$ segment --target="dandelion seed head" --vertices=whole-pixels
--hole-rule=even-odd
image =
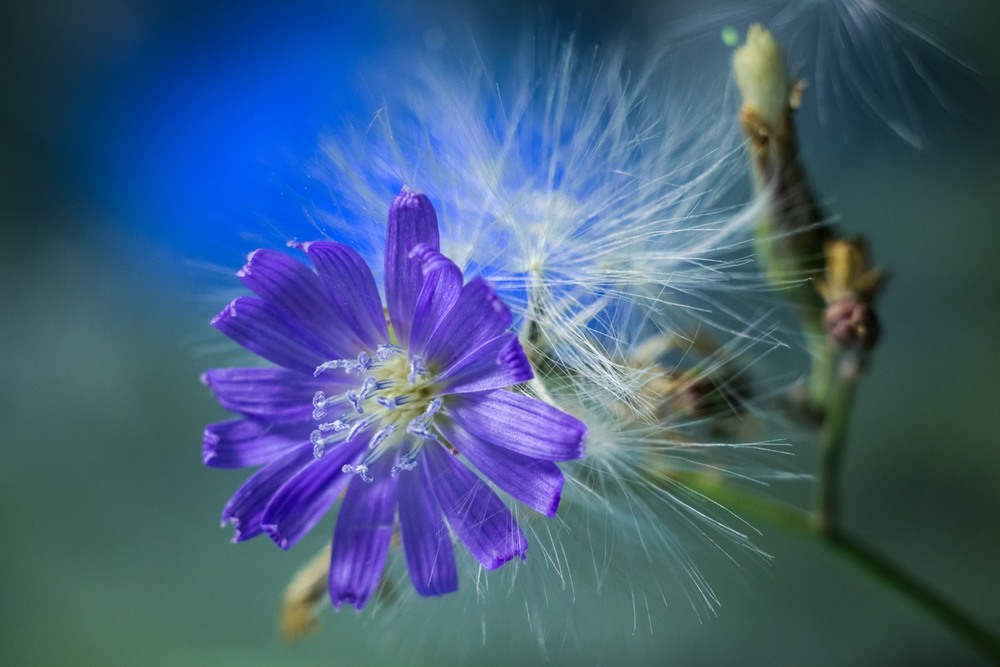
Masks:
[[[674,581],[699,615],[712,612],[718,602],[691,552],[691,544],[706,543],[727,561],[744,552],[763,557],[750,538],[754,531],[727,512],[686,489],[680,473],[707,470],[750,480],[766,473],[762,449],[733,437],[716,445],[699,445],[718,415],[681,416],[676,406],[697,383],[757,344],[776,345],[768,330],[727,308],[719,295],[735,288],[727,276],[747,261],[746,233],[756,209],[720,210],[719,203],[743,158],[742,150],[713,119],[720,118],[717,108],[702,111],[668,89],[653,65],[632,71],[617,53],[581,52],[574,44],[563,44],[548,51],[530,50],[514,73],[496,75],[481,60],[463,72],[432,66],[407,83],[401,97],[382,100],[377,118],[355,140],[330,139],[325,145],[323,166],[331,183],[348,187],[358,207],[376,206],[380,184],[395,179],[424,188],[441,202],[442,244],[461,267],[476,267],[511,308],[525,348],[538,359],[539,396],[582,418],[590,430],[586,460],[564,466],[563,512],[556,526],[522,522],[550,572],[541,580],[535,570],[513,569],[517,590],[537,589],[525,595],[525,610],[538,637],[552,631],[537,608],[540,589],[551,601],[575,596],[582,580],[604,595],[647,597],[635,624],[651,624],[649,605],[665,605],[670,586],[650,586],[649,567],[674,571]],[[635,355],[642,342],[654,334],[675,336],[702,329],[716,330],[722,340],[739,340],[701,356],[706,369],[677,380],[673,395],[663,397],[654,386],[664,378],[658,357],[637,363]],[[364,171],[352,157],[363,149],[380,169]],[[696,356],[685,346],[677,357]]]
[[[480,59],[460,72],[436,63],[419,68],[397,96],[384,99],[375,118],[349,138],[328,137],[318,169],[361,211],[379,206],[385,182],[399,181],[418,186],[440,201],[443,246],[461,268],[481,272],[510,306],[519,328],[531,323],[539,338],[526,337],[525,344],[545,349],[563,365],[580,370],[617,395],[628,394],[631,381],[618,364],[599,349],[600,319],[630,303],[644,302],[647,308],[670,302],[682,305],[689,294],[701,299],[726,279],[721,269],[733,260],[733,248],[741,243],[749,215],[714,208],[729,185],[740,156],[736,146],[725,148],[724,134],[714,124],[718,114],[693,110],[683,95],[660,94],[663,72],[650,65],[632,71],[619,53],[581,50],[569,41],[550,49],[530,48],[511,72],[495,73]],[[335,234],[352,234],[350,226],[331,219]],[[362,153],[374,158],[359,167],[355,156]]]

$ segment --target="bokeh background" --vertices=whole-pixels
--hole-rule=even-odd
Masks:
[[[0,7],[0,507],[0,665],[531,664],[976,665],[980,657],[927,617],[820,547],[764,525],[760,544],[775,557],[772,565],[733,572],[732,564],[705,563],[722,603],[717,617],[700,621],[682,601],[653,613],[653,632],[612,614],[599,634],[538,647],[517,619],[449,654],[446,640],[431,652],[400,618],[394,642],[381,642],[386,629],[348,611],[323,616],[323,631],[295,647],[282,644],[275,631],[276,600],[304,555],[290,556],[263,542],[232,546],[217,523],[218,512],[243,475],[204,469],[200,461],[201,428],[223,415],[197,380],[221,342],[206,320],[226,302],[220,291],[257,241],[307,229],[302,204],[316,188],[300,170],[315,150],[316,137],[350,114],[363,119],[374,112],[358,73],[392,53],[446,49],[457,34],[500,60],[517,45],[525,25],[557,25],[587,45],[626,38],[636,59],[662,42],[670,26],[713,3],[640,0],[624,3],[502,3],[443,0],[367,3],[192,2],[185,0],[39,0]],[[1000,127],[995,91],[1000,75],[1000,9],[994,0],[965,0],[961,3],[906,2],[979,71],[957,85],[958,115],[928,109],[927,145],[919,152],[864,115],[843,119],[859,133],[847,135],[804,120],[802,141],[814,182],[847,231],[866,234],[893,278],[881,304],[885,339],[862,391],[844,474],[847,525],[1000,633],[1000,355],[996,354],[1000,317]],[[686,65],[711,77],[727,64],[721,47],[686,55]]]

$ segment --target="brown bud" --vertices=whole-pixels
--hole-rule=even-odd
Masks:
[[[870,305],[884,277],[881,270],[872,268],[865,241],[861,237],[839,238],[828,241],[825,246],[826,264],[825,277],[816,280],[816,287],[828,304],[832,304],[846,297],[852,297]]]
[[[847,295],[827,307],[825,314],[825,325],[832,345],[842,350],[870,351],[877,343],[880,331],[877,318],[870,304],[851,295]]]
[[[317,626],[316,615],[326,596],[330,557],[330,547],[326,546],[317,555],[298,571],[285,589],[280,620],[280,632],[285,641],[297,641]]]

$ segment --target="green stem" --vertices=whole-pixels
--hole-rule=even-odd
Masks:
[[[836,528],[839,518],[839,494],[842,459],[855,395],[860,375],[860,360],[849,355],[843,355],[836,361],[831,349],[831,372],[834,364],[839,364],[835,378],[826,377],[830,385],[828,390],[826,412],[821,433],[819,470],[817,479],[815,504],[818,527],[821,532],[831,531]]]
[[[834,528],[822,536],[823,541],[856,565],[922,608],[942,624],[947,627],[995,664],[1000,665],[1000,640],[975,620],[921,581],[903,570],[895,563],[882,556],[873,549],[838,528]]]
[[[787,299],[797,307],[812,361],[806,406],[810,416],[822,419],[821,447],[815,504],[816,520],[811,522],[805,512],[726,486],[725,481],[692,472],[673,476],[693,490],[731,509],[737,509],[816,538],[915,603],[1000,666],[1000,641],[982,626],[900,567],[844,532],[839,523],[838,493],[841,476],[841,465],[855,392],[864,360],[863,354],[838,353],[828,341],[826,327],[820,314],[829,305],[807,280],[784,291]],[[759,217],[755,236],[757,257],[773,284],[788,286],[788,281],[832,274],[824,258],[824,245],[833,236],[815,202],[798,156],[793,113],[798,106],[793,93],[782,116],[765,115],[761,100],[773,101],[770,90],[791,90],[782,54],[767,32],[751,28],[746,44],[734,55],[733,70],[745,103],[739,118],[747,137],[755,192],[772,196]]]
[[[800,318],[805,336],[805,344],[810,356],[810,369],[807,389],[806,406],[809,416],[822,420],[831,407],[830,403],[835,398],[830,395],[835,370],[836,352],[829,343],[827,331],[818,320],[816,312],[805,308],[800,308]]]
[[[996,664],[1000,665],[1000,640],[974,619],[895,563],[882,556],[872,548],[833,525],[825,529],[806,512],[800,509],[738,488],[714,475],[674,472],[672,478],[693,491],[734,511],[764,520],[795,535],[816,539],[852,563],[918,606]]]

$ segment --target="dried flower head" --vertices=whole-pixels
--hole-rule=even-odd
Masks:
[[[463,73],[443,64],[411,64],[414,75],[402,84],[396,80],[373,121],[354,137],[333,136],[325,143],[321,174],[361,211],[378,211],[386,182],[413,182],[441,204],[444,248],[459,266],[483,274],[510,306],[530,356],[540,351],[590,379],[619,400],[629,401],[635,383],[630,370],[609,354],[608,323],[626,308],[678,314],[695,307],[709,320],[714,296],[727,281],[726,269],[748,258],[733,251],[751,214],[712,214],[712,210],[727,187],[739,148],[723,149],[718,114],[693,109],[683,92],[663,94],[664,72],[651,65],[631,72],[618,52],[582,54],[571,43],[526,50],[510,71],[497,74],[475,58]],[[349,219],[326,218],[336,235],[357,234]],[[371,158],[359,166],[355,157],[360,151]]]

